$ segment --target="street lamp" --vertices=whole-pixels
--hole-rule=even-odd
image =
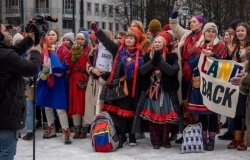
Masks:
[[[189,8],[187,6],[183,6],[182,9],[184,22],[184,28],[186,28],[186,24],[188,12]]]
[[[73,10],[72,15],[72,32],[75,33],[75,0],[72,0],[73,5],[72,3],[73,6],[72,7]]]

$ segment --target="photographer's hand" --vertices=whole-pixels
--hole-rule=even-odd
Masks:
[[[34,40],[32,41],[35,42],[35,34],[33,33],[28,33],[28,36],[32,38],[30,39]]]
[[[43,34],[41,33],[42,31],[40,26],[40,30],[37,24],[34,23],[36,22],[31,21],[29,22],[28,23],[25,28],[27,33],[30,33],[27,35],[32,38],[34,45],[36,45],[40,43],[41,35]]]
[[[40,44],[37,45],[32,47],[31,50],[36,50],[40,53],[41,53],[41,49],[42,51]]]

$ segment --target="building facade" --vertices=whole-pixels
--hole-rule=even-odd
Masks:
[[[37,15],[41,15],[43,16],[48,15],[59,19],[57,23],[50,23],[50,27],[56,29],[63,34],[72,31],[75,22],[75,30],[77,33],[80,27],[84,27],[85,29],[89,29],[90,24],[92,21],[96,21],[101,29],[108,29],[115,33],[123,29],[123,25],[115,13],[116,11],[116,6],[114,6],[114,0],[0,0],[0,9],[1,11],[0,16],[4,24],[5,23],[12,24],[16,25],[23,26],[31,19]],[[75,13],[73,17],[73,15],[73,9]],[[72,20],[74,16],[75,21]]]

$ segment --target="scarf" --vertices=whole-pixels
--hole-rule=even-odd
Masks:
[[[132,95],[132,97],[135,97],[136,88],[138,71],[139,67],[139,65],[143,64],[143,59],[144,58],[140,57],[140,50],[136,48],[135,47],[134,53],[130,53],[126,47],[123,46],[125,45],[120,45],[120,46],[116,55],[115,58],[112,68],[110,77],[109,82],[111,85],[114,77],[115,68],[118,61],[122,61],[123,63],[123,67],[125,72],[125,76],[126,80],[131,80],[129,79],[133,78]]]
[[[62,44],[58,49],[57,52],[57,54],[61,63],[67,63],[68,65],[70,54],[71,56],[71,52],[69,48]]]
[[[184,43],[183,49],[182,52],[182,57],[184,61],[185,62],[187,62],[189,60],[189,56],[192,54],[197,55],[201,54],[200,53],[199,47],[196,44],[202,35],[202,32],[197,33],[196,35],[192,34],[188,35]]]

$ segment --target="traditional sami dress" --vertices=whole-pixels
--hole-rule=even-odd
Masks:
[[[102,105],[102,110],[105,110],[119,117],[126,118],[134,118],[135,110],[136,109],[139,97],[138,82],[138,77],[134,74],[138,74],[137,70],[143,63],[143,52],[142,52],[137,49],[133,50],[132,52],[128,51],[127,47],[123,47],[118,51],[114,64],[114,71],[117,63],[122,63],[122,67],[121,68],[119,77],[121,77],[125,75],[125,78],[127,82],[128,92],[129,90],[129,95],[124,98],[110,102],[104,102],[103,107]],[[112,71],[111,73],[111,78],[112,76]]]
[[[68,81],[66,73],[68,68],[68,63],[67,65],[69,53],[70,52],[62,54],[58,54],[53,50],[48,49],[48,51],[51,64],[51,72],[49,75],[47,80],[45,80],[39,79],[38,81],[36,93],[36,104],[39,106],[43,107],[47,107],[55,109],[65,109],[65,111],[68,107]],[[56,75],[56,74],[60,74],[61,75]]]
[[[90,47],[87,46],[83,49],[82,54],[79,58],[78,58],[76,62],[72,62],[70,59],[69,67],[70,65],[69,80],[69,112],[68,110],[69,115],[72,115],[77,114],[83,116],[85,112],[85,100],[86,88],[84,89],[80,89],[78,86],[78,82],[80,81],[87,84],[88,80],[88,75],[86,69],[86,65],[89,60],[89,57]]]
[[[145,79],[151,79],[149,80],[144,80],[150,82],[150,84],[146,84],[144,83],[148,89],[147,90],[147,97],[144,102],[144,108],[142,109],[141,116],[143,119],[151,121],[151,122],[160,124],[173,123],[177,122],[179,119],[176,112],[175,111],[174,106],[177,106],[176,105],[170,94],[174,92],[177,97],[177,92],[179,85],[177,77],[178,71],[178,69],[171,69],[174,71],[170,71],[171,67],[167,68],[168,72],[167,73],[173,72],[175,73],[171,76],[170,76],[163,72],[160,67],[155,67],[150,69],[148,74],[146,74]],[[168,54],[166,62],[161,61],[163,62],[160,63],[165,63],[170,66],[173,65],[179,66],[178,65],[177,63],[177,56],[173,54]],[[148,64],[149,63],[146,63],[140,69],[141,71],[141,69],[145,70]],[[168,59],[174,59],[173,58],[175,56],[176,60],[172,61]],[[147,54],[145,57],[145,62],[148,56]],[[164,85],[168,83],[169,87]],[[161,66],[164,67],[166,66]]]
[[[200,75],[198,67],[198,65],[200,54],[191,54],[189,60],[189,65],[192,70],[192,82],[190,87],[188,101],[188,105],[187,107],[189,112],[193,113],[202,114],[211,114],[215,113],[211,111],[203,104],[202,94],[201,96],[200,87],[199,88],[200,84],[197,86],[193,83],[200,83],[200,78],[199,80]],[[216,45],[215,45],[212,50],[213,56],[214,58],[221,59],[225,59],[226,57],[226,53],[224,48],[222,44],[220,43]],[[206,48],[206,44],[205,44],[200,48]]]

